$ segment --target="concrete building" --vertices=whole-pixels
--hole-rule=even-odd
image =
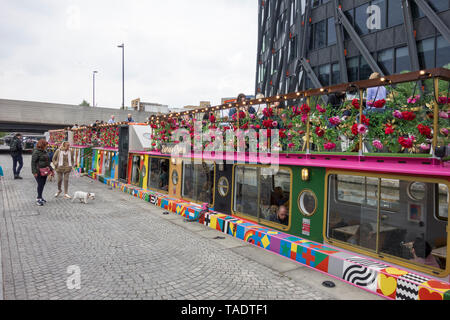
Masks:
[[[164,114],[169,113],[169,107],[170,106],[157,103],[148,102],[144,102],[140,101],[140,97],[131,101],[131,105],[133,110],[155,113],[162,113]]]
[[[267,96],[352,81],[367,79],[371,73],[376,71],[383,75],[444,66],[450,62],[450,0],[266,0],[259,2],[259,24],[255,92],[260,92]]]

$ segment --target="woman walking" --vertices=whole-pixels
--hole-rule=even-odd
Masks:
[[[74,161],[73,153],[69,149],[70,144],[66,141],[61,144],[60,148],[55,152],[52,160],[56,171],[58,175],[58,191],[55,195],[56,198],[61,194],[62,190],[62,182],[64,179],[64,198],[70,199],[71,198],[68,193],[68,187],[69,177],[72,169],[72,165]]]
[[[37,144],[32,154],[31,167],[32,173],[36,179],[37,185],[37,195],[36,204],[39,206],[43,206],[46,201],[42,195],[47,178],[47,176],[54,174],[50,165],[50,159],[48,154],[46,150],[48,144],[45,139],[40,139]]]

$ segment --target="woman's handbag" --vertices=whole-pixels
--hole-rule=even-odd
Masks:
[[[53,172],[50,167],[47,167],[43,168],[39,168],[40,177],[41,176],[46,176],[53,175]]]

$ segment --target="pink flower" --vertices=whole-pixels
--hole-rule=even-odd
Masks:
[[[398,119],[402,119],[403,117],[402,112],[398,110],[396,110],[393,112],[393,116]]]
[[[336,144],[334,143],[329,142],[324,144],[324,149],[329,150],[331,150],[335,148],[336,146]]]
[[[295,147],[295,144],[293,143],[289,143],[288,145],[288,149],[289,148],[291,149]]]
[[[366,126],[362,124],[358,124],[357,129],[359,134],[365,134],[367,132],[367,128]]]
[[[326,109],[321,107],[318,103],[316,107],[316,108],[318,112],[323,113],[327,112],[326,111]]]
[[[441,104],[446,104],[450,102],[448,98],[446,97],[439,97],[438,99],[438,103]]]
[[[250,119],[255,119],[256,118],[255,114],[250,114]]]
[[[339,117],[335,116],[336,117],[331,117],[329,120],[330,124],[335,125],[339,125],[341,121]]]
[[[272,125],[274,128],[278,126],[278,122],[277,121],[273,121],[272,124]]]
[[[449,132],[450,131],[446,128],[442,128],[441,130],[440,128],[440,133],[445,136],[448,136]]]
[[[380,150],[383,149],[383,144],[378,140],[374,140],[372,143],[373,146]]]
[[[422,143],[420,146],[420,148],[425,151],[431,150],[430,149],[430,145],[428,144]]]
[[[444,119],[448,119],[448,117],[449,117],[447,112],[443,111],[442,111],[440,112],[439,113],[439,117]]]
[[[308,116],[307,114],[303,114],[301,119],[304,124],[306,124],[306,123]]]
[[[412,96],[407,99],[407,103],[410,104],[415,104],[418,100],[419,102],[419,100],[421,96],[419,95],[414,96],[416,97],[412,97]]]

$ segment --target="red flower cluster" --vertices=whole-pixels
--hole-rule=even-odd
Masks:
[[[353,99],[352,102],[352,104],[355,109],[359,109],[360,107],[359,100],[357,99]]]
[[[407,148],[411,148],[413,145],[413,138],[408,138],[400,137],[399,136],[398,141],[402,147]]]
[[[264,120],[263,122],[263,126],[267,128],[272,128],[273,124],[273,121],[269,119],[268,120]]]
[[[273,112],[272,108],[267,108],[269,107],[265,108],[263,111],[263,115],[266,117],[270,117],[273,116]]]
[[[402,117],[404,120],[411,121],[415,119],[416,117],[415,113],[410,111],[403,111],[402,113]]]
[[[209,118],[209,120],[211,123],[215,123],[216,119],[214,115],[212,113]]]
[[[353,135],[358,135],[358,124],[356,123],[355,122],[352,126],[351,130]]]
[[[309,106],[310,105],[304,104],[303,104],[300,109],[300,111],[304,114],[308,113],[311,109]]]
[[[370,122],[370,118],[368,118],[364,115],[362,115],[361,121],[363,121],[361,122],[367,126],[369,126]]]
[[[386,102],[386,100],[384,99],[380,99],[382,100],[378,100],[373,103],[373,106],[376,108],[383,108],[385,106]]]
[[[325,131],[319,127],[316,127],[315,130],[316,135],[320,137],[322,137],[325,133]]]
[[[392,125],[388,124],[386,124],[385,133],[387,135],[394,133],[394,128],[393,130]]]
[[[431,132],[431,128],[425,125],[421,124],[420,123],[417,127],[420,133],[421,134],[427,137],[427,138],[431,138],[432,137]]]

